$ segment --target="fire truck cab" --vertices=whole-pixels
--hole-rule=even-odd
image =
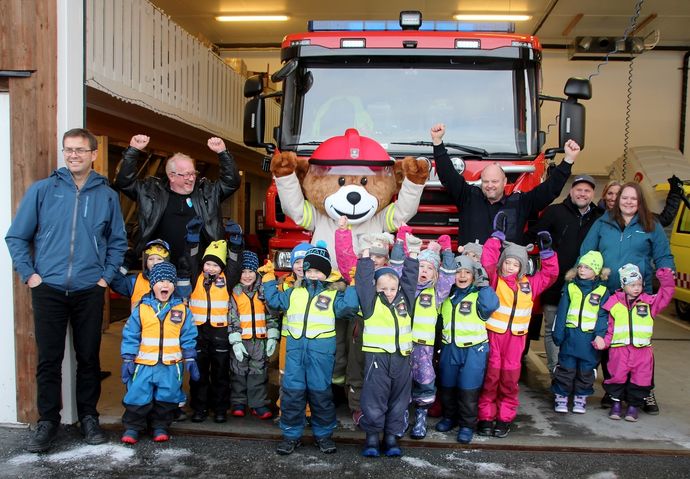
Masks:
[[[532,36],[513,34],[512,24],[484,24],[479,26],[453,21],[422,21],[420,12],[402,12],[399,21],[309,22],[309,32],[287,35],[282,42],[282,68],[272,76],[272,81],[283,81],[282,93],[264,94],[260,77],[249,78],[245,85],[245,95],[249,100],[245,108],[244,141],[247,146],[265,147],[270,156],[276,149],[294,151],[298,156],[309,157],[323,141],[354,126],[362,135],[376,139],[395,160],[410,156],[434,159],[428,130],[439,121],[446,125],[445,143],[456,169],[470,182],[479,182],[481,171],[487,162],[498,162],[509,176],[506,191],[526,191],[541,183],[546,173],[546,162],[560,150],[555,148],[542,152],[546,135],[540,128],[540,101],[548,100],[561,102],[559,148],[571,137],[584,148],[585,107],[577,100],[592,98],[589,80],[570,78],[565,87],[566,98],[540,96],[541,49],[538,39]],[[417,214],[409,223],[417,236],[428,238],[444,234],[457,238],[457,211],[432,168]],[[289,251],[297,242],[311,237],[283,214],[274,184],[266,196],[266,223],[277,231],[269,243],[270,257],[279,269],[289,269]],[[264,140],[264,103],[269,96],[281,96],[280,124],[273,133],[274,143]]]

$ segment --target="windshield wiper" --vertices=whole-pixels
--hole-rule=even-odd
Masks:
[[[284,146],[317,146],[322,144],[322,141],[308,141],[310,142],[296,143],[287,144]]]
[[[486,150],[476,147],[465,145],[453,143],[444,143],[445,146],[462,151],[475,155],[482,156],[486,156],[490,154]],[[424,146],[429,146],[434,147],[433,143],[429,141],[417,141],[415,142],[391,142],[391,144],[401,145]]]

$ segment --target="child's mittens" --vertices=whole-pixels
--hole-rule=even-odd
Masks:
[[[675,285],[674,273],[672,269],[664,267],[665,268],[658,268],[655,274],[661,285],[667,286],[671,286]]]
[[[134,361],[136,357],[134,354],[122,354],[123,363],[121,369],[121,377],[122,383],[127,384],[134,374],[136,367]]]
[[[186,225],[186,232],[187,230],[186,241],[189,243],[195,244],[200,242],[200,234],[204,223],[201,217],[195,216]]]
[[[592,346],[597,350],[604,350],[606,346],[603,338],[599,336],[596,336],[592,342]]]
[[[359,249],[358,254],[361,256],[365,250],[369,250],[372,246],[372,239],[370,235],[368,234],[359,235],[358,242]]]
[[[552,245],[552,237],[548,231],[541,231],[537,233],[537,240],[540,251],[539,253],[541,258],[544,259],[550,258],[556,253],[551,249]]]
[[[276,279],[275,274],[275,269],[274,265],[270,259],[264,265],[260,266],[256,271],[262,275],[262,284]]]
[[[451,239],[449,235],[440,235],[437,241],[440,246],[441,246],[441,250],[444,251],[452,248],[452,246]]]
[[[237,361],[242,362],[247,355],[248,357],[248,353],[242,341],[241,334],[242,333],[237,332],[229,334],[228,338],[233,350],[233,352]]]
[[[419,254],[421,250],[422,240],[410,234],[407,234],[405,243],[409,254]]]
[[[235,222],[231,220],[228,220],[225,227],[225,231],[228,237],[229,244],[238,248],[242,248],[244,243],[243,236],[243,231],[240,225]]]
[[[428,249],[440,255],[441,249],[442,251],[441,245],[437,242],[432,240],[427,244],[427,249]]]
[[[406,241],[406,237],[407,235],[412,233],[412,228],[406,224],[402,224],[398,229],[396,235],[396,240],[402,241],[403,243]]]
[[[480,265],[476,263],[474,275],[475,279],[474,283],[475,287],[480,288],[486,287],[490,285],[488,275],[485,269]]]
[[[507,214],[503,211],[499,211],[495,216],[493,220],[493,232],[491,236],[497,238],[503,242],[506,238],[505,233],[507,229]]]
[[[268,338],[266,344],[266,353],[267,357],[271,357],[274,353],[276,349],[278,342],[280,338],[280,331],[274,328],[268,329],[267,336]]]
[[[189,374],[192,381],[200,381],[200,371],[196,360],[192,358],[189,358],[184,360],[185,369]]]

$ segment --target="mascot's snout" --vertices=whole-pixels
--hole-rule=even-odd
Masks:
[[[336,221],[342,216],[347,216],[349,224],[358,224],[368,220],[378,211],[379,202],[377,197],[369,193],[364,187],[357,185],[347,185],[340,188],[335,192],[325,198],[324,204],[327,214]]]

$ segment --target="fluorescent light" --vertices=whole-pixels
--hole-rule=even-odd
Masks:
[[[457,20],[474,21],[526,21],[531,19],[531,15],[505,14],[455,14],[453,18]]]
[[[220,16],[216,16],[215,19],[220,22],[248,22],[271,21],[286,21],[290,18],[286,15],[222,15]]]

